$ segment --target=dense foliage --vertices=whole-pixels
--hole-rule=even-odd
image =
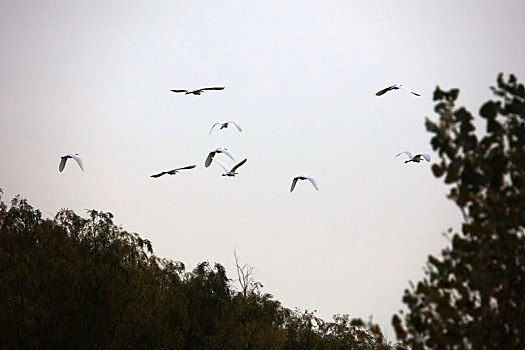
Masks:
[[[135,234],[126,232],[113,224],[111,214],[90,210],[87,220],[68,210],[61,210],[53,220],[42,219],[40,213],[19,197],[15,197],[9,206],[0,200],[0,349],[56,348],[61,349],[330,349],[371,349],[384,342],[377,326],[350,319],[347,315],[335,316],[333,321],[327,322],[318,318],[311,312],[286,309],[269,294],[262,293],[260,283],[255,282],[246,265],[238,267],[242,290],[236,291],[221,264],[200,263],[192,272],[187,272],[183,263],[161,259],[153,255],[151,243]]]
[[[497,100],[485,102],[479,112],[486,125],[485,133],[475,133],[474,117],[463,107],[456,109],[455,104],[459,92],[458,88],[443,92],[439,87],[434,91],[435,110],[439,116],[439,122],[426,121],[427,130],[433,134],[431,144],[442,159],[431,167],[435,176],[444,178],[444,183],[452,185],[449,196],[461,210],[465,219],[461,232],[453,234],[450,247],[443,250],[441,258],[429,256],[425,278],[410,289],[405,291],[403,300],[409,309],[408,313],[394,316],[393,322],[398,338],[414,349],[525,349],[525,89],[512,74],[507,81],[500,73],[496,87],[491,88]]]

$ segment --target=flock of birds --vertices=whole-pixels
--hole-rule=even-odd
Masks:
[[[233,177],[238,174],[236,170],[247,162],[246,158],[235,165],[230,169],[222,162],[215,158],[216,154],[223,154],[235,162],[235,160],[231,152],[227,148],[220,147],[211,150],[205,160],[205,167],[209,167],[215,161],[224,171],[223,176]],[[397,154],[396,157],[402,154],[406,154],[408,158],[404,163],[414,162],[419,164],[423,159],[430,163],[430,155],[427,153],[414,153],[408,149]],[[62,156],[59,165],[59,171],[62,172],[68,159],[72,159],[76,161],[82,171],[84,171],[83,163],[78,153],[71,153]],[[398,90],[402,90],[417,96],[421,95],[412,91],[400,84],[394,84],[379,91],[374,95],[381,96],[390,91]],[[299,180],[308,180],[318,192],[319,190],[316,180],[312,177],[307,175],[300,175],[293,178],[290,190],[291,193],[295,189],[296,185]],[[226,87],[210,87],[194,90],[169,90],[175,93],[180,93],[197,95],[201,95],[204,91],[215,90],[222,90]],[[209,131],[210,136],[215,127],[220,127],[219,130],[227,128],[231,125],[235,126],[240,133],[243,130],[237,121],[233,121],[219,122],[215,123]],[[187,166],[160,172],[149,177],[156,178],[166,175],[176,175],[179,171],[193,169],[196,165]]]

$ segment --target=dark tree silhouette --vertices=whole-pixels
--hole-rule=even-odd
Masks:
[[[235,290],[222,265],[202,262],[191,272],[187,272],[183,263],[159,258],[154,255],[151,242],[114,225],[112,214],[92,210],[88,211],[88,218],[82,218],[70,210],[60,210],[53,220],[42,219],[40,213],[18,196],[13,199],[9,208],[0,198],[0,349],[56,348],[61,349],[301,349],[314,344],[316,349],[371,349],[384,341],[362,324],[352,324],[347,315],[338,318],[333,322],[325,322],[316,318],[316,324],[312,323],[312,313],[294,311],[285,308],[269,294],[261,291],[262,285],[254,280],[253,271],[248,265],[237,266],[241,281],[241,291]]]
[[[464,107],[456,108],[455,103],[459,93],[458,89],[444,91],[437,87],[434,93],[435,109],[440,119],[436,122],[426,119],[426,129],[433,134],[431,142],[441,159],[431,167],[436,177],[443,177],[446,184],[452,185],[448,197],[453,200],[463,213],[465,221],[460,232],[453,234],[450,247],[443,250],[440,258],[429,256],[425,278],[410,289],[405,291],[403,301],[408,308],[408,313],[395,315],[393,321],[397,337],[413,349],[525,349],[525,104],[525,89],[512,74],[507,81],[499,74],[496,87],[491,88],[496,98],[483,104],[479,113],[486,126],[485,132],[476,132],[473,116]]]

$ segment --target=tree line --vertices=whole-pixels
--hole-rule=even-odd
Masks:
[[[151,242],[116,226],[110,213],[90,210],[86,219],[69,210],[60,210],[53,219],[43,219],[39,210],[35,209],[23,198],[14,197],[9,206],[0,199],[0,349],[40,349],[47,348],[92,349],[371,349],[384,342],[378,326],[358,320],[351,320],[348,315],[336,315],[332,321],[323,321],[312,312],[286,309],[272,295],[262,292],[260,283],[255,281],[250,266],[236,262],[241,289],[237,290],[222,265],[203,262],[188,272],[183,263],[160,258],[154,255]]]

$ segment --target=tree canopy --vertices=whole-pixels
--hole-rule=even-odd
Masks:
[[[332,321],[322,321],[312,312],[286,309],[271,294],[261,292],[262,285],[253,279],[253,270],[247,265],[237,265],[242,290],[237,290],[222,265],[203,262],[188,272],[183,263],[160,258],[154,255],[151,242],[114,225],[112,214],[90,210],[86,219],[69,210],[60,210],[53,219],[42,219],[40,211],[33,208],[27,201],[16,196],[8,207],[0,198],[0,349],[48,348],[103,349],[370,349],[384,341],[377,326],[350,319],[348,315],[336,315]]]
[[[437,87],[434,93],[435,110],[439,117],[438,122],[426,119],[426,128],[433,136],[431,140],[432,147],[440,155],[440,161],[432,166],[433,174],[451,186],[448,198],[454,201],[465,217],[460,231],[451,236],[451,245],[443,250],[440,258],[429,256],[424,279],[404,292],[403,301],[408,308],[408,313],[395,315],[392,320],[398,338],[413,349],[525,349],[525,103],[525,90],[523,84],[519,84],[515,76],[511,75],[506,81],[501,73],[497,80],[497,86],[491,88],[496,98],[483,104],[479,112],[481,118],[476,120],[466,108],[454,106],[459,94],[458,88],[445,91]],[[476,132],[476,122],[484,122],[486,130]]]

